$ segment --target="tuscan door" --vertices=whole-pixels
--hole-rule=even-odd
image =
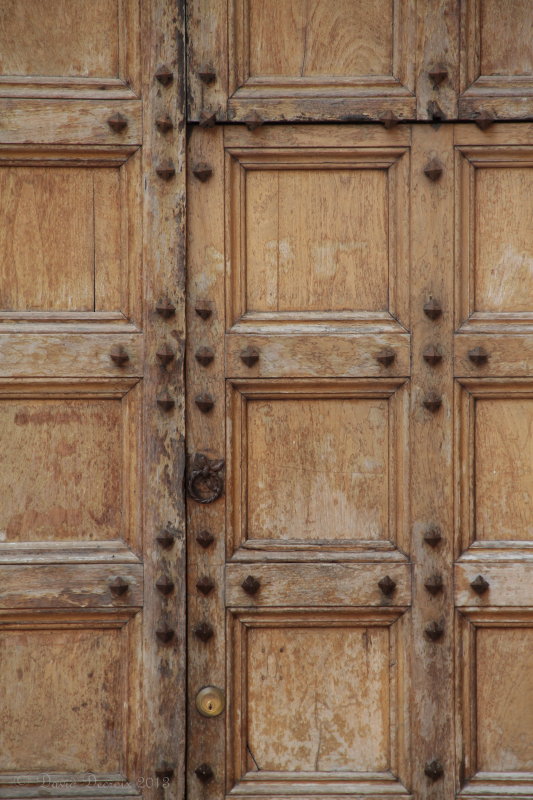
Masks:
[[[179,440],[183,437],[181,373],[183,338],[180,231],[183,187],[180,123],[183,69],[176,41],[183,22],[173,2],[130,0],[0,0],[0,610],[0,794],[3,798],[60,797],[182,797],[182,693],[175,690],[184,674],[183,611],[183,536]]]
[[[382,125],[213,125],[206,116],[191,131],[188,156],[188,326],[187,365],[189,672],[188,782],[190,798],[257,797],[478,798],[533,797],[533,642],[531,568],[533,478],[533,206],[533,125],[500,123],[484,129],[472,124]]]

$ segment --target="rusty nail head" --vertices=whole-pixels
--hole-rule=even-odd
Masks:
[[[432,83],[434,88],[437,88],[445,81],[448,76],[448,71],[445,66],[440,65],[436,65],[428,71],[428,75]]]
[[[167,391],[161,393],[157,398],[157,403],[162,409],[167,411],[172,409],[175,405],[175,400],[171,397]]]
[[[254,111],[243,120],[248,130],[253,131],[263,125],[264,119],[259,115],[257,111]]]
[[[395,352],[389,348],[385,348],[379,352],[376,356],[376,360],[381,364],[386,367],[391,366],[395,360],[396,356]]]
[[[208,85],[213,83],[216,79],[216,72],[214,68],[210,65],[202,65],[198,71],[198,76],[204,83]]]
[[[252,575],[248,575],[241,584],[241,588],[248,594],[251,596],[255,595],[259,590],[261,585],[259,580]]]
[[[168,66],[162,64],[155,73],[155,77],[159,83],[160,83],[164,86],[169,86],[173,79],[173,73]]]
[[[195,404],[202,413],[209,413],[213,409],[215,402],[212,396],[206,393],[195,396]]]
[[[438,180],[441,176],[443,172],[443,165],[437,158],[433,158],[428,162],[424,168],[424,173],[430,180],[434,182]]]
[[[437,394],[432,392],[427,395],[423,401],[423,404],[426,409],[433,413],[435,413],[441,408],[442,404],[442,398]]]
[[[475,124],[482,130],[484,131],[488,128],[494,123],[495,119],[494,115],[487,111],[481,111],[478,116],[474,120]]]
[[[176,309],[174,304],[167,298],[165,298],[158,302],[156,306],[156,312],[161,316],[165,318],[169,318],[175,314]]]
[[[174,774],[174,768],[170,765],[165,762],[155,771],[156,776],[162,780],[166,779],[171,780]]]
[[[444,631],[444,626],[443,622],[439,621],[431,621],[425,628],[425,632],[428,638],[432,641],[436,641],[440,639],[443,635]]]
[[[156,351],[156,356],[161,365],[164,366],[168,365],[174,358],[175,354],[168,344],[165,344]]]
[[[443,590],[443,580],[441,574],[435,573],[427,579],[424,585],[428,592],[429,592],[433,595],[436,595]]]
[[[107,122],[110,128],[114,131],[118,133],[124,132],[128,125],[128,121],[121,113],[117,113],[112,116],[108,118]]]
[[[214,353],[212,349],[206,346],[202,346],[204,347],[199,348],[195,354],[196,360],[203,366],[207,366],[213,361],[214,357]]]
[[[213,171],[210,165],[204,162],[200,162],[195,164],[192,169],[193,174],[196,178],[202,182],[205,182],[211,178]]]
[[[169,595],[174,589],[174,583],[168,576],[160,577],[156,583],[156,587],[161,594],[165,595]]]
[[[436,547],[440,543],[442,539],[442,534],[440,529],[438,526],[432,525],[426,531],[424,535],[424,541],[432,547]]]
[[[386,575],[386,576],[378,581],[378,585],[382,593],[386,596],[391,596],[394,592],[396,588],[396,583],[390,576]]]
[[[432,297],[428,302],[424,304],[423,309],[424,312],[427,317],[433,320],[437,319],[441,316],[442,312],[442,308],[440,304],[435,300]]]
[[[216,112],[201,111],[199,115],[199,127],[204,128],[211,128],[215,126],[216,122]]]
[[[380,120],[383,124],[386,129],[390,129],[394,127],[398,124],[400,120],[393,112],[389,110],[380,116]]]
[[[255,348],[251,346],[247,346],[245,349],[240,352],[240,358],[248,367],[252,367],[258,362],[260,355],[259,351]]]
[[[165,624],[156,630],[156,635],[159,640],[163,643],[169,643],[173,639],[175,634],[174,630],[170,628]]]
[[[195,306],[195,313],[203,319],[206,320],[212,315],[212,309],[211,304],[207,301],[198,301]]]
[[[473,590],[479,595],[484,594],[489,588],[489,584],[483,576],[479,574],[476,578],[471,581],[470,585]]]
[[[173,122],[169,115],[162,115],[156,118],[155,124],[158,130],[163,133],[166,133],[174,128]]]
[[[429,345],[423,352],[423,357],[426,362],[432,366],[436,366],[438,364],[442,361],[442,355],[438,348],[433,345]]]
[[[158,176],[164,180],[169,180],[176,175],[176,171],[173,162],[169,160],[169,161],[163,163],[156,167],[156,172]]]
[[[129,361],[129,356],[125,349],[122,345],[116,345],[112,347],[110,353],[110,357],[113,362],[119,366],[122,366]]]
[[[160,545],[164,549],[170,549],[174,544],[176,540],[176,536],[170,529],[166,528],[156,537],[156,540]]]
[[[481,366],[485,364],[488,360],[489,356],[486,350],[483,347],[479,346],[468,351],[468,358],[477,366]]]
[[[200,640],[205,643],[209,641],[213,637],[214,633],[213,628],[207,622],[202,622],[196,626],[193,630],[194,635]]]
[[[200,592],[206,596],[210,594],[210,593],[215,587],[213,580],[207,576],[201,576],[196,583],[196,587]]]
[[[200,781],[204,783],[210,782],[214,777],[214,773],[210,765],[206,763],[202,763],[194,770],[195,774]]]
[[[433,759],[432,761],[426,763],[424,769],[425,775],[434,781],[442,777],[444,773],[444,769],[441,763],[437,759]]]
[[[197,543],[205,549],[207,549],[215,540],[214,535],[210,532],[206,530],[202,530],[197,534],[196,539]]]
[[[116,596],[120,596],[126,593],[129,589],[129,585],[122,577],[118,576],[109,582],[109,586],[111,593]]]

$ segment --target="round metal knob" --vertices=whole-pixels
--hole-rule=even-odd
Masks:
[[[220,688],[213,686],[205,686],[197,694],[195,700],[195,704],[198,711],[203,717],[217,717],[222,713],[225,707],[225,697],[223,692]]]

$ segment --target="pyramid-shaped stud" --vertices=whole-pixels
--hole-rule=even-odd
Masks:
[[[442,355],[438,348],[433,345],[429,345],[423,352],[423,357],[426,362],[432,366],[438,365],[442,360]]]
[[[214,635],[214,631],[212,627],[207,622],[202,622],[193,628],[193,632],[196,638],[205,643],[209,641]]]
[[[170,549],[174,544],[176,540],[176,535],[169,529],[167,528],[162,531],[159,534],[156,538],[156,540],[163,549]]]
[[[487,130],[495,121],[495,116],[487,111],[485,110],[480,112],[474,120],[475,124],[483,131]]]
[[[434,781],[442,777],[444,773],[444,769],[441,763],[436,758],[431,761],[426,763],[424,770],[425,775]]]
[[[199,69],[197,74],[201,81],[207,85],[212,84],[216,79],[216,72],[214,68],[210,65],[202,65]]]
[[[156,776],[161,780],[172,780],[174,773],[174,769],[172,765],[164,761],[155,771]]]
[[[214,774],[213,770],[210,765],[206,763],[202,763],[194,770],[196,777],[203,783],[208,783],[214,778]]]
[[[163,576],[156,581],[156,587],[161,594],[165,596],[171,594],[174,589],[174,582],[167,576]]]
[[[444,626],[442,622],[432,621],[425,628],[425,632],[427,636],[431,641],[436,641],[443,637],[444,631]]]
[[[215,539],[214,535],[210,532],[206,530],[201,530],[196,536],[196,540],[199,545],[205,549],[206,549],[214,543]]]
[[[483,347],[479,346],[468,351],[468,356],[469,360],[477,366],[481,366],[487,363],[489,356],[486,350]]]
[[[201,111],[199,115],[199,127],[204,128],[211,128],[215,126],[216,122],[216,112]]]
[[[254,111],[243,120],[248,130],[253,131],[255,130],[264,124],[264,119],[259,115],[257,111]]]
[[[173,640],[175,633],[175,631],[167,625],[163,623],[156,631],[156,638],[163,643],[167,644]]]
[[[201,365],[206,367],[213,361],[214,357],[214,353],[212,349],[206,346],[203,346],[197,350],[195,354],[195,358]]]
[[[213,174],[213,171],[210,165],[204,162],[199,162],[194,165],[192,169],[193,174],[196,178],[202,182],[205,182],[211,178]]]
[[[206,393],[199,394],[195,398],[195,404],[202,413],[209,413],[213,409],[215,402],[212,396]]]
[[[386,575],[386,576],[378,581],[378,585],[382,593],[386,596],[391,596],[394,592],[396,588],[396,583],[390,576]]]
[[[427,591],[431,594],[435,596],[442,591],[444,586],[442,576],[437,573],[431,576],[425,581],[424,585]]]
[[[168,411],[172,409],[175,405],[175,401],[173,397],[171,397],[169,393],[166,391],[162,393],[157,397],[157,403],[163,410]]]
[[[428,162],[424,168],[424,173],[430,180],[434,182],[438,180],[441,176],[443,172],[443,165],[437,158],[433,158]]]
[[[128,124],[128,120],[121,113],[117,113],[106,119],[109,126],[114,132],[121,133],[127,128]]]
[[[448,76],[448,70],[443,65],[437,65],[432,67],[428,73],[430,79],[434,88],[438,88],[445,81]]]
[[[255,365],[258,361],[260,357],[259,351],[255,348],[251,346],[247,346],[245,349],[240,352],[240,358],[246,366],[251,367]]]
[[[163,344],[156,352],[156,357],[159,362],[162,366],[166,366],[174,359],[175,355],[174,351],[172,349],[168,344]]]
[[[156,118],[155,123],[158,130],[163,133],[167,133],[175,127],[172,120],[168,114],[165,115],[162,115]]]
[[[168,298],[164,298],[157,303],[156,308],[157,313],[164,318],[169,318],[175,314],[176,310],[175,306]]]
[[[396,358],[395,352],[389,348],[385,348],[379,352],[376,356],[376,360],[381,364],[386,367],[388,367],[392,365]]]
[[[167,181],[174,177],[176,173],[175,167],[172,161],[168,160],[168,161],[162,163],[156,167],[156,172],[159,177]]]
[[[423,401],[423,406],[432,413],[436,413],[440,409],[442,405],[442,398],[436,393],[432,392],[425,397]]]
[[[196,588],[205,596],[209,595],[215,587],[213,580],[207,576],[202,576],[196,583]]]
[[[116,596],[121,596],[125,594],[129,589],[129,585],[127,581],[123,578],[118,576],[110,581],[109,586],[111,593]]]
[[[113,362],[118,366],[122,366],[129,361],[129,356],[125,348],[121,345],[116,345],[112,347],[110,353],[110,357]]]
[[[442,539],[442,534],[440,528],[433,525],[428,528],[424,534],[423,538],[426,543],[432,547],[436,547],[440,543]]]
[[[479,574],[470,583],[471,588],[480,596],[488,591],[490,585],[483,576]]]
[[[259,590],[261,585],[259,580],[252,575],[248,575],[241,584],[241,588],[249,595],[252,596],[256,594]]]
[[[386,129],[390,129],[394,127],[399,124],[400,120],[391,110],[385,112],[380,116],[380,120]]]
[[[435,320],[439,318],[442,314],[442,308],[439,302],[432,298],[424,304],[423,309],[425,315],[430,319]]]
[[[173,81],[173,73],[167,65],[162,65],[155,71],[155,77],[158,82],[162,85],[166,87]]]
[[[203,320],[207,320],[212,314],[212,309],[211,304],[207,301],[198,301],[195,306],[195,310],[196,314],[202,318]]]

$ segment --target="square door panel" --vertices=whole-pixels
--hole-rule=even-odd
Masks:
[[[532,324],[533,317],[533,234],[530,222],[533,212],[533,148],[476,147],[461,151],[459,158],[459,195],[457,228],[459,232],[460,293],[458,299],[459,323],[468,320],[470,324],[499,325],[498,332],[503,332],[502,324]]]
[[[96,317],[113,313],[118,320],[138,315],[137,283],[140,277],[140,238],[131,220],[138,215],[139,161],[132,153],[136,149],[99,151],[47,150],[35,150],[0,152],[0,308],[3,318],[12,313],[18,316],[50,313],[65,316],[82,313]]]
[[[403,202],[408,179],[408,157],[400,150],[310,149],[306,151],[228,150],[227,174],[228,182],[228,324],[278,320],[278,322],[356,320],[393,325],[396,317],[406,320],[407,306],[403,288],[408,268],[408,204]]]
[[[495,795],[530,796],[533,790],[533,718],[531,711],[533,700],[533,622],[529,610],[515,611],[508,609],[488,609],[483,611],[465,610],[459,618],[459,627],[461,646],[457,662],[460,690],[458,708],[458,737],[465,781],[465,796],[483,796]]]
[[[0,479],[0,494],[3,499],[0,510],[0,540],[4,542],[37,542],[76,541],[85,542],[124,539],[130,543],[137,537],[136,482],[136,434],[130,426],[138,421],[138,401],[134,378],[117,383],[101,384],[41,386],[37,383],[0,386],[0,440],[4,466]]]
[[[243,666],[234,673],[234,706],[231,723],[235,728],[233,762],[230,768],[230,787],[248,793],[301,793],[304,784],[320,781],[322,792],[334,794],[334,786],[344,784],[343,790],[357,792],[357,782],[368,782],[376,791],[388,784],[388,793],[393,794],[402,786],[392,776],[404,773],[404,698],[402,688],[404,661],[405,620],[396,611],[327,613],[305,612],[265,612],[259,617],[239,612],[231,621],[234,630],[232,664]]]
[[[0,94],[29,94],[30,86],[35,91],[56,96],[78,91],[86,95],[87,91],[121,91],[122,96],[132,96],[131,82],[137,84],[138,58],[139,14],[138,0],[92,0],[88,3],[76,0],[2,0],[0,6]]]
[[[2,666],[0,678],[0,779],[3,785],[12,783],[20,791],[24,784],[29,796],[50,793],[50,784],[55,778],[67,786],[69,781],[86,783],[84,794],[102,794],[101,786],[109,783],[108,792],[116,781],[129,775],[138,745],[138,691],[135,685],[140,631],[138,621],[131,613],[119,612],[112,620],[92,611],[82,617],[63,613],[33,621],[26,616],[3,616],[0,633],[0,655]],[[125,700],[126,685],[128,689],[128,704]]]
[[[292,382],[290,386],[281,382],[234,383],[230,390],[232,434],[228,449],[231,453],[233,500],[232,525],[236,546],[282,549],[292,546],[305,549],[362,546],[364,542],[375,546],[392,545],[403,532],[404,450],[406,433],[404,421],[405,392],[399,380],[393,384],[319,383]]]
[[[530,381],[500,382],[478,382],[465,380],[463,388],[459,388],[459,443],[457,467],[461,476],[460,524],[463,546],[502,543],[529,543],[533,541],[533,387]]]

